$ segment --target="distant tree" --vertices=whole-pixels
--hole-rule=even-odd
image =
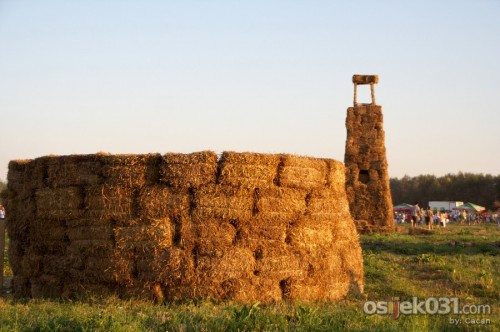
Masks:
[[[4,203],[4,190],[5,192],[7,188],[7,184],[1,180],[0,181],[0,204],[4,205],[5,201]]]
[[[404,202],[412,204],[416,201],[420,202],[421,206],[425,206],[429,201],[462,201],[475,203],[484,206],[490,210],[495,210],[495,202],[500,200],[500,175],[464,173],[461,172],[457,174],[447,174],[441,177],[437,177],[433,175],[421,175],[414,177],[405,176],[400,179],[391,177],[390,182],[392,198],[395,205]]]

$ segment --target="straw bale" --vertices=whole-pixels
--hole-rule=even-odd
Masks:
[[[68,220],[64,221],[69,230],[70,228],[89,227],[105,227],[110,226],[108,227],[113,227],[116,222],[112,219],[100,218],[95,218],[85,217],[85,213],[84,212],[84,217],[76,219]]]
[[[315,252],[319,248],[327,248],[332,246],[334,239],[332,229],[332,227],[327,225],[306,223],[305,225],[300,221],[294,224],[289,233],[289,240],[290,245],[300,249],[306,250],[306,252],[311,253]]]
[[[57,158],[50,159],[48,162],[48,186],[53,187],[84,186],[101,184],[103,180],[102,175],[102,159],[100,155],[69,155],[67,156],[60,156]]]
[[[305,198],[307,194],[305,191],[291,188],[274,188],[268,189],[260,190],[260,194],[256,204],[256,208],[258,212],[257,217],[264,219],[275,219],[280,220],[283,222],[287,222],[295,220],[305,213],[306,207],[306,202]]]
[[[134,254],[130,253],[127,254],[116,250],[111,257],[112,264],[108,272],[112,274],[116,284],[127,287],[139,284],[138,283],[137,276],[138,278],[137,261]]]
[[[138,253],[149,254],[173,246],[173,227],[169,218],[164,218],[162,219],[152,220],[147,223],[135,226],[117,227],[114,230],[114,237],[116,241],[116,248],[120,251],[134,251]]]
[[[195,276],[195,261],[193,256],[191,250],[179,249],[181,248],[173,247],[163,251],[163,256],[161,260],[163,263],[163,272],[160,279],[170,287],[175,287],[192,286]]]
[[[105,255],[110,254],[114,252],[114,242],[110,240],[74,240],[69,243],[67,250],[68,255],[75,256],[83,256],[81,257],[93,256],[101,254]]]
[[[383,226],[388,226],[389,228],[393,228],[392,208],[390,194],[389,190],[379,181],[379,183],[369,184],[370,185],[357,184],[347,187],[345,191],[349,193],[349,202],[352,215],[358,220],[367,220],[370,224],[378,227]],[[374,204],[373,202],[378,202],[378,204]],[[389,218],[389,212],[391,213]]]
[[[181,153],[166,153],[163,157],[165,162],[173,164],[183,164],[187,165],[195,163],[207,163],[209,164],[217,161],[217,156],[215,152],[207,150],[203,151],[185,154]]]
[[[85,262],[86,257],[84,256],[78,255],[73,252],[75,251],[68,250],[67,252],[65,263],[68,269],[73,269],[80,270],[84,268]]]
[[[23,273],[20,275],[26,276],[31,278],[34,277],[38,277],[42,274],[43,264],[43,255],[35,254],[34,254],[29,257],[28,258],[23,260]]]
[[[46,185],[47,171],[47,162],[54,156],[45,156],[47,157],[42,157],[32,160],[15,160],[9,162],[9,173],[7,177],[8,181],[8,188],[11,193],[17,196],[18,195],[25,197],[32,195],[32,191],[35,189],[44,187]]]
[[[299,258],[291,251],[289,247],[283,244],[281,247],[263,247],[259,248],[254,252],[255,264],[255,269],[254,274],[262,278],[270,278],[274,280],[278,280],[292,276],[303,277],[308,273],[301,268]]]
[[[123,252],[130,250],[150,251],[150,249],[154,249],[155,244],[161,243],[158,250],[167,246],[175,246],[184,249],[192,249],[194,246],[194,232],[191,221],[189,217],[175,217],[172,219],[168,217],[154,219],[150,218],[140,218],[131,220],[125,225],[118,225],[115,228],[115,238],[122,246]],[[129,241],[136,241],[135,245],[126,244]]]
[[[179,248],[192,250],[195,244],[195,237],[193,225],[191,218],[183,218],[185,217],[177,218],[177,217],[172,220],[173,230],[173,244]]]
[[[217,298],[224,299],[231,299],[238,302],[250,302],[255,296],[249,288],[249,279],[234,278],[230,278],[223,281],[218,287]]]
[[[272,303],[280,302],[282,299],[282,293],[280,287],[280,280],[267,277],[254,276],[250,281],[251,285],[252,286],[248,288],[250,293],[248,299],[241,299],[242,302],[249,303],[255,302],[257,300],[265,304]]]
[[[36,218],[36,206],[34,197],[24,198],[15,198],[9,197],[6,206],[6,228],[10,239],[15,239],[21,242],[28,242],[28,238],[32,221]]]
[[[130,296],[153,298],[157,301],[203,297],[249,302],[260,301],[267,303],[287,299],[314,300],[337,299],[350,291],[362,292],[363,282],[361,248],[347,204],[347,198],[343,188],[344,166],[336,161],[288,156],[225,152],[222,157],[216,185],[217,163],[215,154],[204,152],[190,155],[168,154],[164,158],[139,156],[72,156],[41,158],[23,163],[12,163],[13,176],[24,194],[9,193],[9,218],[13,221],[10,254],[13,268],[18,277],[16,294],[33,294],[37,296],[84,295],[94,291]],[[304,180],[296,177],[303,176],[292,169],[307,169]],[[157,183],[161,167],[163,184]],[[30,189],[23,189],[25,180],[30,182]],[[39,179],[33,187],[30,181],[33,177]],[[110,174],[112,168],[116,172],[124,174]],[[31,171],[37,165],[36,175]]]
[[[8,175],[7,179],[11,184],[12,185],[21,184],[25,180],[21,177],[24,175],[29,164],[33,163],[33,159],[19,159],[17,160],[13,160],[9,161],[8,166]],[[17,183],[16,179],[22,181]]]
[[[36,249],[32,247],[28,247],[25,254],[22,257],[19,263],[20,267],[20,275],[31,276],[36,275],[40,272],[42,267],[43,255],[39,254],[42,253]]]
[[[31,287],[29,279],[29,277],[16,274],[12,277],[11,283],[12,291],[15,297],[29,297],[31,294]]]
[[[294,256],[284,256],[278,257],[269,258],[257,263],[256,270],[260,277],[265,278],[270,278],[273,280],[280,280],[281,278],[296,277],[300,279],[307,276],[307,271],[302,269],[298,266],[297,259],[293,257],[290,261],[289,259]],[[276,264],[274,267],[271,265]]]
[[[13,275],[29,275],[29,270],[24,270],[27,265],[26,261],[28,258],[25,254],[20,255],[16,252],[11,252],[10,249],[10,245],[9,248],[9,253],[8,251],[9,262]]]
[[[129,286],[134,284],[136,273],[136,262],[115,252],[103,252],[105,253],[86,256],[73,256],[66,259],[65,263],[67,267],[68,280],[91,283],[97,282],[106,283],[112,283],[116,285]]]
[[[25,196],[30,194],[32,187],[29,177],[28,169],[31,168],[31,164],[33,163],[33,160],[11,160],[8,165],[7,184],[7,188],[9,191],[10,196]]]
[[[8,189],[6,195],[6,199],[4,202],[5,208],[7,212],[6,219],[17,219],[18,211],[20,215],[23,211],[23,207],[26,208],[31,206],[31,205],[35,206],[34,201],[33,195],[26,196],[16,195],[12,190]]]
[[[136,191],[130,187],[105,185],[87,187],[85,203],[86,213],[86,217],[94,219],[112,219],[125,224],[136,217],[138,213],[135,204]]]
[[[24,255],[28,246],[29,242],[23,242],[21,241],[17,238],[9,238],[9,242],[8,251],[18,256],[20,256]]]
[[[66,220],[62,219],[58,220],[52,219],[54,220],[38,218],[33,218],[30,222],[30,231],[31,233],[36,232],[49,233],[52,228],[66,227]]]
[[[213,285],[210,290],[211,293],[207,295],[207,289],[204,293],[199,291],[199,296],[206,297],[213,297],[224,300],[226,299],[230,299],[240,303],[254,303],[257,301],[266,304],[276,302],[281,300],[281,292],[277,283],[272,280],[255,277],[251,278],[232,278],[224,280],[222,283]]]
[[[111,255],[99,255],[86,257],[84,265],[84,271],[93,272],[102,272],[102,274],[107,274],[107,273],[112,267],[113,261],[112,259],[114,258],[113,254],[109,254]]]
[[[248,279],[253,276],[254,266],[255,263],[252,251],[247,248],[236,247],[232,250],[228,251],[221,257],[214,257],[202,256],[198,258],[198,264],[197,269],[200,274],[200,284],[207,293],[204,297],[209,296],[219,298],[229,290],[223,291],[222,286],[227,280],[234,279]]]
[[[210,256],[219,257],[223,255],[226,250],[232,246],[236,238],[237,230],[233,225],[228,222],[215,219],[208,219],[200,222],[194,221],[193,226],[194,233],[196,237],[197,251],[198,254],[204,256]]]
[[[341,231],[342,237],[338,236],[338,233],[337,235],[337,239],[352,241],[359,243],[359,236],[356,230],[355,224],[351,217],[350,219],[349,217],[342,220],[343,222],[336,224],[338,225],[335,229]]]
[[[201,297],[198,292],[198,288],[194,287],[190,285],[183,285],[179,286],[175,285],[168,285],[168,287],[164,287],[162,288],[164,296],[167,301],[176,301],[188,299],[199,298]]]
[[[308,265],[308,276],[312,278],[321,278],[325,280],[338,282],[341,281],[347,282],[346,274],[344,270],[345,263],[343,255],[345,251],[353,250],[356,254],[356,247],[351,248],[347,247],[343,247],[341,248],[324,248],[318,251],[313,255],[308,256],[300,263]]]
[[[340,239],[336,241],[336,254],[340,257],[347,257],[348,263],[357,261],[356,265],[357,264],[362,261],[362,256],[357,257],[357,253],[361,253],[361,245],[359,244],[358,237],[359,236],[355,231],[353,233],[355,237],[349,238],[348,237]]]
[[[23,242],[21,242],[16,239],[10,239],[8,249],[8,257],[10,265],[14,275],[22,273],[22,267],[21,269],[22,261],[25,256],[25,252],[27,248],[25,247]]]
[[[83,267],[79,269],[71,268],[67,270],[68,272],[69,280],[79,281],[85,283],[116,283],[116,278],[113,267],[112,253],[111,255],[98,255],[86,257],[84,260]]]
[[[190,209],[190,197],[188,193],[184,192],[173,191],[171,188],[159,185],[149,186],[142,188],[139,194],[139,206],[141,211],[141,215],[147,218],[160,219],[166,217],[183,216],[185,217],[189,215]]]
[[[309,219],[324,223],[326,222],[330,224],[340,217],[350,216],[347,199],[345,195],[345,190],[343,194],[336,191],[328,190],[324,190],[312,191],[307,197],[307,202],[306,215]]]
[[[354,220],[357,232],[360,234],[372,234],[373,232],[372,224],[371,226],[368,221],[364,220]]]
[[[67,229],[67,235],[70,241],[87,240],[98,240],[109,241],[113,239],[113,228],[109,225],[104,225],[100,226],[82,226],[72,227]]]
[[[343,219],[339,219],[338,221],[332,229],[333,238],[336,243],[339,243],[339,241],[351,240],[354,241],[359,241],[357,231],[354,223],[350,217],[347,217]]]
[[[220,184],[225,185],[249,188],[251,189],[258,188],[267,188],[274,187],[277,179],[278,169],[280,161],[280,155],[249,153],[223,152],[220,162],[221,168],[219,179]]]
[[[140,279],[142,274],[143,275],[152,275],[152,261],[152,257],[146,255],[142,257],[137,257],[135,260],[136,266],[136,270],[139,276]]]
[[[128,187],[138,187],[146,185],[151,185],[157,183],[159,179],[159,165],[161,161],[161,154],[143,154],[139,155],[127,154],[118,154],[116,155],[103,155],[99,157],[102,159],[102,174],[105,179],[105,184]]]
[[[26,172],[27,170],[28,179],[33,189],[34,188],[41,188],[47,185],[47,174],[48,162],[52,159],[57,157],[53,155],[48,155],[50,156],[45,156],[34,159],[27,167]]]
[[[215,185],[206,185],[196,191],[195,200],[195,206],[193,214],[198,218],[205,219],[214,218],[224,220],[239,220],[240,222],[249,220],[252,218],[254,206],[254,196],[253,191],[242,188],[237,188]]]
[[[326,181],[326,185],[330,188],[336,191],[341,190],[343,191],[345,186],[345,168],[344,164],[338,161],[331,159],[324,159],[327,166]]]
[[[248,222],[242,223],[239,225],[237,237],[235,242],[243,246],[247,246],[251,248],[256,248],[260,245],[271,246],[275,243],[279,246],[285,243],[287,233],[290,223],[279,218],[267,218],[257,217]]]
[[[150,290],[152,294],[154,299],[159,303],[162,303],[165,297],[162,288],[161,290],[161,285],[157,283],[155,283],[151,285],[147,285]]]
[[[54,241],[64,241],[66,237],[66,233],[67,227],[64,225],[58,225],[54,226],[49,224],[50,223],[41,222],[39,227],[32,227],[30,230],[30,241],[47,241],[45,240]]]
[[[113,283],[98,283],[90,281],[88,282],[74,282],[67,280],[64,283],[61,295],[66,298],[71,298],[84,299],[88,297],[96,298],[94,296],[103,297],[108,297],[117,295],[117,289]]]
[[[31,242],[31,246],[36,250],[36,252],[47,254],[64,254],[66,251],[68,245],[67,242],[62,241],[58,240],[45,240],[41,241]]]
[[[279,183],[281,186],[293,188],[308,189],[320,188],[326,185],[326,178],[327,166],[324,160],[290,155],[283,156],[281,168],[279,175]]]
[[[80,187],[69,187],[65,188],[58,188],[54,189],[46,188],[36,190],[36,199],[37,217],[44,218],[51,220],[63,220],[79,218],[83,215],[83,195]]]
[[[91,283],[115,283],[113,276],[109,274],[104,273],[104,270],[100,270],[96,267],[87,268],[84,261],[83,267],[78,269],[73,268],[69,268],[67,272],[67,281],[72,281],[84,284]]]
[[[161,259],[167,254],[168,248],[162,250],[162,252],[155,253],[154,255],[136,258],[135,261],[134,279],[137,284],[147,284],[145,285],[156,283],[165,280],[164,261]]]
[[[42,257],[43,264],[40,271],[44,274],[52,275],[56,277],[64,279],[67,274],[68,261],[66,256],[54,254],[50,254],[44,255]]]
[[[306,283],[315,282],[326,287],[330,287],[330,285],[341,283],[349,285],[351,281],[349,277],[349,273],[345,267],[344,257],[342,256],[343,247],[341,250],[331,249],[321,249],[310,255],[301,255],[301,268],[307,271],[307,277],[302,280]],[[345,248],[345,250],[349,250],[349,248]]]
[[[134,299],[140,298],[148,300],[160,304],[164,303],[165,296],[160,284],[153,282],[143,282],[141,283],[126,285],[121,287],[117,289],[117,293],[119,297],[124,298],[131,299],[136,300]]]
[[[252,237],[246,238],[242,237],[237,240],[236,245],[242,247],[247,247],[255,251],[262,247],[269,248],[279,248],[284,245],[287,245],[286,240],[284,241],[281,239],[278,240],[268,239],[260,237]]]
[[[367,84],[377,84],[379,81],[379,76],[377,75],[361,75],[355,74],[357,75],[353,75],[352,79],[353,83],[360,84],[360,85]]]
[[[62,283],[61,279],[51,275],[45,274],[35,278],[30,278],[31,290],[31,296],[35,298],[40,298],[55,297],[59,296],[62,292],[63,283]]]
[[[346,190],[353,218],[357,220],[366,220],[371,227],[358,226],[359,230],[363,232],[374,231],[379,231],[383,228],[393,229],[393,217],[390,194],[383,126],[383,118],[381,106],[364,106],[348,108],[346,124],[347,133],[345,159],[346,169]]]
[[[193,285],[192,296],[196,298],[202,298],[215,299],[220,300],[225,293],[225,292],[222,288],[221,281],[218,281],[203,274],[197,274],[196,281]]]
[[[164,182],[173,187],[185,189],[190,188],[196,188],[202,185],[215,183],[217,170],[217,156],[214,152],[208,151],[204,151],[188,154],[168,153],[163,156],[163,162],[160,166],[160,181]]]

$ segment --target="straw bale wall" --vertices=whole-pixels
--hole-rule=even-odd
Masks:
[[[382,107],[377,105],[368,105],[364,104],[348,108],[346,121],[347,135],[345,153],[346,181],[346,191],[350,206],[351,213],[359,233],[384,232],[394,232],[394,221],[392,201],[389,184],[388,167],[385,145],[385,134],[383,128],[383,120]]]
[[[233,299],[241,302],[295,300],[312,301],[337,300],[352,292],[363,292],[362,256],[357,233],[349,209],[345,188],[345,167],[338,161],[286,155],[224,152],[219,159],[215,153],[206,151],[188,154],[111,155],[107,154],[40,157],[36,159],[11,161],[9,165],[7,205],[7,228],[10,239],[9,256],[14,274],[13,289],[15,296],[51,297],[113,294],[154,298],[159,301],[195,298]]]

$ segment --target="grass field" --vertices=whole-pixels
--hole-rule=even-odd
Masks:
[[[0,331],[252,331],[256,330],[277,331],[407,331],[500,331],[500,321],[499,304],[500,228],[495,225],[470,226],[449,224],[447,228],[438,228],[433,235],[410,236],[404,226],[400,232],[388,235],[382,234],[361,236],[363,250],[365,274],[365,293],[363,298],[348,298],[338,303],[307,304],[301,303],[286,303],[271,305],[254,304],[250,305],[204,300],[158,305],[142,300],[122,300],[115,298],[92,298],[77,300],[64,300],[14,299],[8,295],[0,300]],[[363,307],[367,301],[384,301],[389,297],[399,297],[399,301],[411,301],[414,296],[420,301],[430,297],[459,298],[459,309],[466,305],[488,305],[492,312],[488,314],[462,315],[458,314],[433,314],[401,315],[394,319],[390,315],[364,314]],[[6,274],[10,272],[7,261]],[[466,307],[470,310],[478,307]]]

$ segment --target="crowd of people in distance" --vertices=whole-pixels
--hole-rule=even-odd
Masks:
[[[496,222],[500,225],[500,215],[497,213],[475,212],[469,212],[464,210],[448,211],[443,211],[435,209],[434,210],[429,207],[423,209],[419,206],[419,202],[415,202],[409,211],[395,212],[395,222],[398,224],[411,223],[412,228],[425,223],[428,229],[431,229],[435,226],[447,227],[445,226],[451,222],[470,225]]]

